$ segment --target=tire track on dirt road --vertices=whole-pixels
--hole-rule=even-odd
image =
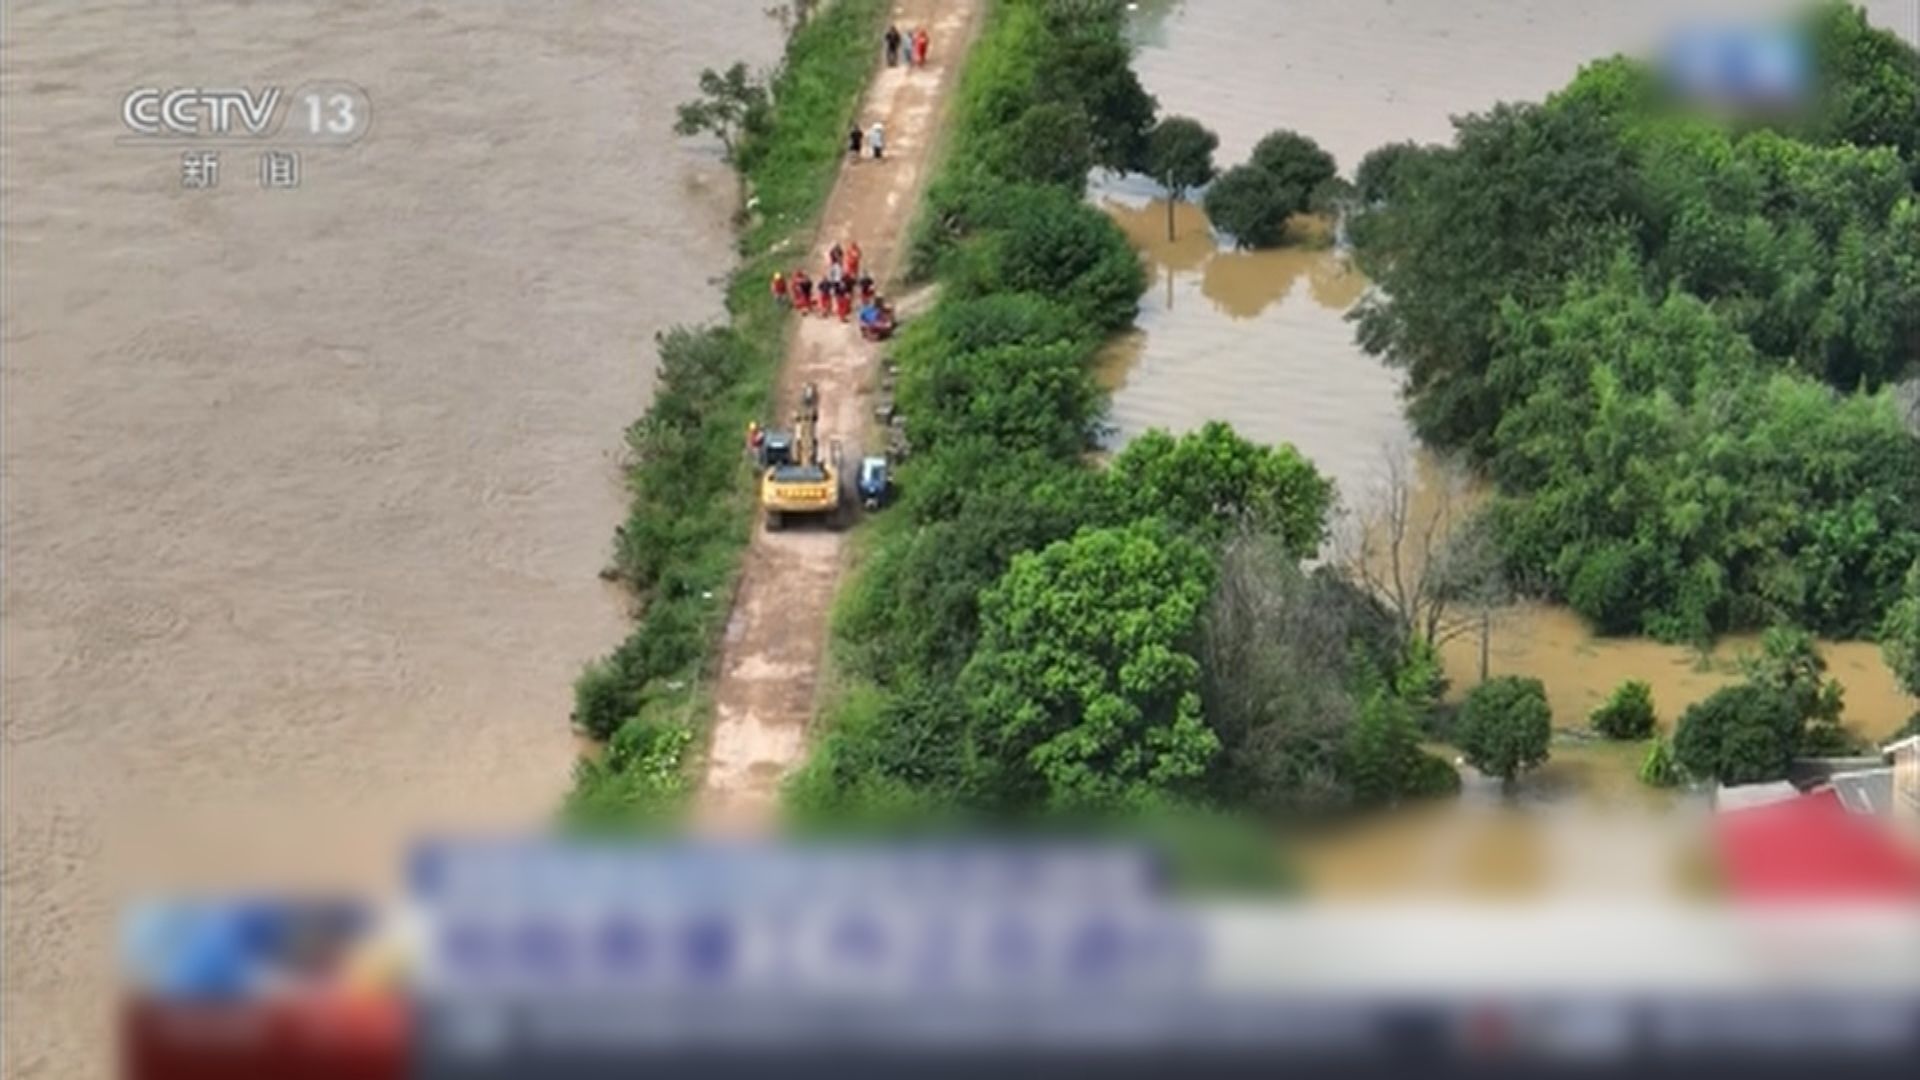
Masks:
[[[804,757],[835,592],[846,562],[845,533],[812,524],[775,533],[756,526],[723,636],[714,701],[714,718],[695,815],[701,825],[731,831],[763,829],[773,823],[781,781]],[[889,16],[904,32],[923,26],[931,38],[925,67],[879,67],[862,100],[856,120],[864,130],[880,119],[886,131],[885,159],[865,158],[843,164],[821,218],[813,249],[795,264],[817,274],[834,242],[857,241],[877,280],[889,284],[896,278],[909,224],[930,169],[967,50],[974,39],[987,0],[902,0]],[[801,316],[784,358],[775,413],[765,421],[783,427],[805,383],[819,387],[822,441],[841,440],[847,468],[856,466],[874,403],[871,387],[883,346],[862,341],[856,325]]]

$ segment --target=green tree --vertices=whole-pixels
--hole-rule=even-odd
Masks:
[[[1153,125],[1156,102],[1143,88],[1131,66],[1131,52],[1124,35],[1126,8],[1122,0],[1049,0],[1044,13],[1047,31],[1046,58],[1039,68],[1039,100],[1077,101],[1088,116],[1095,159],[1101,166],[1122,171],[1140,171],[1146,168],[1148,134]]]
[[[1005,189],[1002,208],[986,241],[975,247],[960,276],[961,294],[971,298],[1011,292],[1028,292],[1054,299],[1076,310],[1102,332],[1114,330],[1131,322],[1146,282],[1142,265],[1120,228],[1110,218],[1075,195],[1053,186],[1021,185]]]
[[[1255,146],[1250,157],[1250,165],[1274,178],[1283,190],[1298,197],[1292,213],[1306,210],[1308,197],[1323,184],[1337,176],[1335,160],[1311,138],[1289,130],[1277,130],[1262,138]]]
[[[1359,341],[1366,350],[1407,371],[1410,416],[1421,436],[1442,447],[1477,449],[1499,419],[1501,402],[1484,383],[1500,306],[1508,298],[1524,304],[1552,298],[1562,290],[1568,273],[1605,262],[1622,244],[1634,242],[1639,192],[1630,159],[1603,118],[1590,109],[1503,104],[1484,114],[1457,119],[1455,145],[1422,155],[1419,183],[1404,197],[1368,211],[1352,228],[1358,262],[1381,289],[1359,308]]]
[[[700,98],[678,105],[674,131],[683,137],[709,132],[720,140],[726,161],[738,164],[741,140],[764,126],[770,105],[770,98],[766,86],[751,77],[745,64],[737,61],[723,73],[704,68],[699,77]]]
[[[997,170],[1010,178],[1027,182],[1052,184],[1079,190],[1096,160],[1090,125],[1085,112],[1076,105],[1055,101],[1038,104],[1026,111],[997,144],[1001,157]]]
[[[1749,682],[1788,699],[1796,716],[1799,752],[1815,755],[1845,753],[1852,749],[1856,741],[1843,728],[1844,689],[1838,681],[1823,678],[1827,666],[1811,634],[1794,627],[1773,627],[1764,634],[1761,651],[1741,657],[1741,669]]]
[[[1366,698],[1353,725],[1346,750],[1346,763],[1357,803],[1364,806],[1391,805],[1403,799],[1444,796],[1459,791],[1459,774],[1446,762],[1422,751],[1418,746],[1419,732],[1409,705],[1386,688],[1378,687]]]
[[[1649,684],[1640,680],[1626,680],[1617,687],[1607,701],[1591,714],[1590,721],[1595,730],[1609,738],[1623,740],[1639,740],[1654,734],[1657,729],[1657,720]]]
[[[961,353],[940,351],[933,362],[906,368],[901,377],[898,402],[915,417],[915,442],[926,449],[957,439],[994,438],[1009,451],[1037,450],[1057,455],[1071,454],[1085,447],[1097,404],[1097,393],[1085,377],[1086,351],[1076,343],[1061,342],[1042,346],[1011,345]]]
[[[1204,715],[1224,747],[1217,792],[1224,803],[1267,814],[1298,818],[1342,812],[1360,802],[1352,743],[1362,702],[1380,691],[1401,647],[1393,625],[1377,604],[1330,567],[1304,572],[1297,554],[1271,533],[1235,532],[1222,543],[1217,580],[1203,620],[1200,651]]]
[[[1198,663],[1190,651],[1214,569],[1205,550],[1148,522],[1125,527],[1088,530],[1036,553],[1017,555],[1004,578],[983,595],[981,641],[959,682],[973,712],[971,745],[979,792],[992,804],[1010,808],[1084,809],[1146,804],[1196,790],[1220,744],[1201,716]]]
[[[855,671],[892,684],[908,682],[950,683],[971,655],[979,632],[979,595],[1002,576],[1014,556],[1069,537],[1084,526],[1105,523],[1104,478],[1073,461],[1051,459],[1036,453],[1008,455],[990,443],[978,440],[914,457],[903,471],[903,498],[894,512],[913,525],[878,546],[842,599],[837,624]]]
[[[1238,248],[1269,248],[1285,242],[1288,220],[1305,202],[1306,194],[1288,187],[1271,174],[1249,165],[1241,165],[1227,170],[1208,189],[1204,198],[1204,207],[1211,225],[1232,235]]]
[[[1691,775],[1733,785],[1775,781],[1785,776],[1798,743],[1800,724],[1793,702],[1783,694],[1749,682],[1724,688],[1688,708],[1680,718],[1673,740],[1674,756]]]
[[[1899,598],[1890,606],[1879,633],[1882,654],[1889,669],[1909,695],[1920,697],[1920,559],[1908,569]]]
[[[1810,15],[1810,34],[1821,90],[1810,124],[1814,137],[1829,144],[1886,145],[1909,155],[1920,149],[1920,64],[1913,47],[1893,33],[1871,27],[1863,10],[1850,3],[1831,2],[1820,5]]]
[[[1542,764],[1548,759],[1552,719],[1543,684],[1537,679],[1507,676],[1489,680],[1469,692],[1460,709],[1454,737],[1468,763],[1486,775],[1497,777],[1510,786],[1520,772]]]
[[[1139,517],[1158,515],[1173,523],[1217,535],[1233,525],[1279,536],[1296,559],[1311,557],[1325,539],[1335,486],[1292,446],[1268,447],[1246,440],[1224,422],[1210,421],[1197,430],[1177,437],[1157,428],[1136,437],[1113,461],[1108,474],[1120,503]]]
[[[1146,158],[1149,172],[1168,192],[1168,239],[1175,239],[1173,202],[1185,200],[1192,190],[1208,183],[1216,174],[1213,155],[1218,145],[1218,136],[1189,117],[1174,116],[1161,119],[1149,133]]]
[[[1402,188],[1416,176],[1421,160],[1428,150],[1410,142],[1382,144],[1364,156],[1355,171],[1355,185],[1358,197],[1366,205],[1384,204],[1397,198]]]
[[[1561,302],[1538,308],[1507,307],[1485,383],[1504,410],[1489,441],[1492,471],[1506,496],[1492,507],[1505,559],[1521,579],[1539,582],[1608,633],[1646,631],[1670,640],[1704,641],[1727,628],[1789,620],[1842,637],[1870,632],[1920,545],[1920,449],[1889,402],[1879,397],[1840,397],[1805,376],[1766,372],[1765,362],[1720,311],[1685,293],[1650,294],[1637,283],[1637,262],[1622,257],[1599,279],[1579,278]]]

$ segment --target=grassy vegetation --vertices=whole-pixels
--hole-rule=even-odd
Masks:
[[[604,753],[578,764],[566,810],[577,820],[627,823],[670,815],[688,791],[687,760],[709,717],[713,659],[753,520],[752,474],[742,454],[742,435],[750,419],[766,414],[790,322],[767,294],[766,281],[807,245],[841,158],[840,136],[866,82],[886,4],[881,0],[836,0],[790,37],[781,66],[772,79],[772,107],[743,135],[734,157],[754,202],[740,229],[741,264],[729,282],[724,326],[674,329],[659,339],[660,371],[651,408],[628,430],[630,510],[616,537],[612,572],[635,593],[639,616],[629,636],[611,654],[590,664],[576,682],[573,721],[584,732],[607,743]]]

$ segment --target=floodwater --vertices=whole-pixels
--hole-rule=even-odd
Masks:
[[[1450,138],[1449,117],[1507,100],[1538,100],[1597,56],[1640,49],[1677,18],[1707,9],[1661,0],[1592,4],[1576,0],[1305,0],[1282,6],[1253,0],[1145,0],[1136,11],[1137,71],[1166,112],[1193,116],[1220,134],[1219,165],[1241,162],[1259,137],[1276,128],[1294,128],[1320,141],[1348,176],[1367,150],[1391,141],[1442,142]],[[1350,505],[1370,497],[1387,460],[1412,446],[1399,399],[1399,378],[1357,349],[1346,315],[1368,283],[1321,231],[1284,250],[1239,253],[1216,244],[1198,207],[1176,205],[1174,241],[1155,187],[1135,179],[1104,178],[1092,193],[1142,251],[1151,278],[1135,331],[1103,355],[1099,376],[1112,395],[1111,419],[1122,437],[1156,426],[1182,430],[1217,417],[1262,442],[1291,442],[1336,480]],[[1562,738],[1515,802],[1473,778],[1460,801],[1384,815],[1306,845],[1302,853],[1314,886],[1333,895],[1429,892],[1498,896],[1648,890],[1667,894],[1697,879],[1699,858],[1674,820],[1697,809],[1639,788],[1632,775],[1643,749]],[[1597,639],[1567,610],[1529,604],[1503,611],[1493,624],[1487,655],[1491,674],[1536,676],[1546,685],[1558,728],[1573,729],[1625,678],[1648,680],[1663,719],[1669,726],[1687,704],[1734,680],[1733,661],[1752,639],[1722,641],[1711,655],[1641,639]],[[1869,642],[1824,643],[1829,670],[1846,688],[1849,721],[1862,735],[1885,735],[1914,711]],[[1469,634],[1442,650],[1455,694],[1479,681],[1480,642]],[[1920,40],[1920,2],[1879,0],[1866,6],[1876,23]]]
[[[621,598],[597,579],[623,506],[617,466],[622,430],[648,398],[655,330],[719,314],[718,276],[730,266],[731,179],[712,153],[671,136],[672,109],[704,65],[773,60],[779,32],[754,0],[707,6],[696,20],[647,4],[25,0],[7,5],[4,51],[4,611],[4,1046],[8,1076],[81,1076],[104,1070],[108,913],[124,890],[177,882],[378,879],[416,826],[538,820],[565,790],[573,747],[566,725],[572,675],[624,633]],[[262,190],[253,147],[226,146],[217,189],[182,190],[180,145],[121,146],[121,97],[137,85],[286,87],[324,78],[354,82],[371,97],[373,124],[354,148],[306,151],[297,190]]]

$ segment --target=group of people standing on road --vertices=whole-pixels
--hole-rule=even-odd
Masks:
[[[817,281],[800,268],[790,274],[773,273],[770,287],[774,301],[784,307],[792,307],[800,313],[850,320],[856,291],[862,306],[863,333],[869,329],[869,322],[891,331],[891,309],[876,295],[874,279],[861,269],[861,251],[858,244],[849,240],[845,246],[837,243],[830,250],[824,275]],[[930,39],[926,28],[913,28],[903,33],[897,25],[888,25],[884,35],[886,63],[896,67],[903,55],[910,67],[923,67],[926,62]],[[858,160],[864,148],[876,159],[883,159],[886,137],[883,124],[877,120],[865,131],[856,123],[850,127],[847,136],[848,151]]]
[[[930,38],[925,28],[910,29],[904,35],[897,26],[890,24],[884,35],[886,60],[889,67],[897,65],[903,53],[910,67],[921,67],[925,65]]]
[[[896,25],[889,25],[884,35],[886,60],[889,67],[897,66],[903,54],[910,67],[921,67],[925,65],[930,38],[925,28],[912,29],[904,35]],[[860,158],[864,149],[876,160],[883,158],[886,138],[883,123],[877,120],[868,128],[863,130],[856,121],[847,132],[847,150],[856,161]]]
[[[885,133],[883,124],[876,120],[868,130],[863,132],[856,122],[850,129],[847,136],[849,153],[857,160],[861,156],[863,141],[874,159],[882,159],[885,141]]]
[[[836,315],[844,323],[851,318],[856,290],[863,306],[875,301],[875,281],[861,267],[862,252],[857,242],[849,241],[844,247],[837,242],[830,250],[826,269],[820,280],[815,281],[802,269],[795,269],[790,277],[777,272],[772,276],[771,291],[776,303],[794,308],[800,313],[828,317]]]

